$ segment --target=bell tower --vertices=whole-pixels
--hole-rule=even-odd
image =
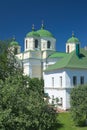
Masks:
[[[66,47],[66,53],[70,53],[76,49],[76,45],[80,46],[80,44],[79,39],[75,37],[74,33],[72,31],[72,37],[67,40]]]

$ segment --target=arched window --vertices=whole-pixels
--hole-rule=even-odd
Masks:
[[[14,48],[14,54],[17,54],[18,53],[18,49],[16,48]]]
[[[38,40],[36,38],[35,43],[35,48],[38,48]]]
[[[28,47],[28,41],[26,39],[26,50]]]
[[[49,40],[47,43],[47,48],[50,48],[51,46],[51,42]]]
[[[69,44],[67,47],[67,53],[69,53]]]

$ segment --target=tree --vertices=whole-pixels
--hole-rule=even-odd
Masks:
[[[79,86],[72,89],[71,94],[71,111],[72,117],[76,125],[82,126],[86,124],[87,116],[87,85],[81,85],[83,86]]]
[[[9,75],[13,75],[19,72],[22,73],[22,64],[21,63],[14,54],[15,53],[11,50],[9,44],[10,46],[10,42],[14,39],[10,39],[8,40],[0,41],[0,79],[5,80],[5,78],[9,76]]]
[[[36,79],[30,79],[29,77],[18,74],[16,75],[7,77],[5,81],[1,80],[0,81],[0,129],[3,130],[40,130],[48,130],[55,125],[56,121],[56,115],[55,111],[44,102],[43,97],[43,84],[42,80]]]

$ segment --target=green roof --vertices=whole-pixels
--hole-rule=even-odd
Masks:
[[[32,36],[40,37],[39,33],[33,30],[31,32],[27,33],[26,37],[34,37]]]
[[[43,37],[54,37],[51,32],[48,32],[50,31],[43,29],[45,28],[42,28],[36,32],[39,33],[40,36]]]
[[[74,36],[74,34],[72,34],[72,37],[67,40],[67,43],[79,43],[79,39]]]
[[[50,71],[64,68],[80,69],[87,69],[87,51],[83,49],[80,49],[80,53],[79,56],[77,56],[75,51],[72,52],[67,55],[62,59],[54,64],[55,65],[50,65],[46,70],[46,71]]]
[[[32,36],[41,37],[39,36],[44,37],[53,37],[52,33],[47,30],[44,29],[44,25],[42,23],[41,29],[36,31],[35,32],[34,25],[32,25],[32,31],[28,33],[27,33],[26,37],[34,37]]]
[[[16,41],[12,41],[10,44],[10,46],[19,46],[19,43]]]
[[[59,58],[57,57],[61,58],[66,57],[64,56],[69,55],[67,53],[57,52],[54,53],[49,56],[49,58]]]

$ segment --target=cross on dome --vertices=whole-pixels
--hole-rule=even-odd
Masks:
[[[35,31],[35,28],[33,23],[32,26],[32,31]]]
[[[73,30],[72,33],[72,37],[75,37],[74,32]]]
[[[41,29],[44,29],[44,21],[42,19]]]

